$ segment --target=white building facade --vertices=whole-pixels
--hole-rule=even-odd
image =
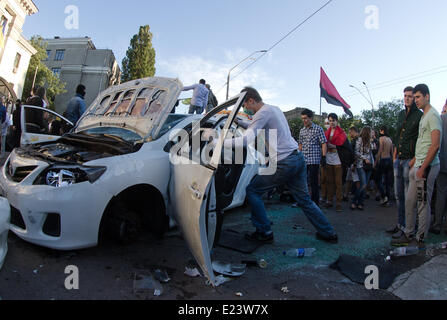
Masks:
[[[18,98],[22,96],[25,80],[31,57],[37,52],[34,48],[24,37],[22,32],[22,28],[25,22],[26,17],[37,13],[38,9],[32,0],[0,0],[0,77],[4,78],[13,88]]]

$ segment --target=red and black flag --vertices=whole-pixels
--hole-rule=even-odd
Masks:
[[[338,106],[343,107],[345,113],[352,118],[353,116],[352,112],[350,111],[350,107],[340,95],[335,87],[329,79],[322,67],[321,69],[321,78],[320,82],[321,94],[321,98],[325,98],[328,104],[334,105]]]

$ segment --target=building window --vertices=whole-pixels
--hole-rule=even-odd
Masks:
[[[43,61],[48,61],[50,57],[51,53],[51,50],[46,50],[47,56],[45,60]]]
[[[64,59],[65,50],[56,50],[55,61],[63,61]]]
[[[17,72],[19,68],[21,59],[21,55],[18,53],[17,52],[14,63],[13,73],[17,73]]]
[[[60,77],[61,69],[62,68],[53,68],[52,70],[53,74],[57,76],[58,78]]]

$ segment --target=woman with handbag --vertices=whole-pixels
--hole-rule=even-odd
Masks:
[[[371,142],[371,127],[364,127],[360,134],[360,137],[357,141],[355,147],[355,164],[360,181],[360,188],[356,188],[356,193],[352,204],[351,209],[358,209],[362,211],[364,210],[364,202],[367,184],[370,178],[373,169],[374,161],[372,153]]]

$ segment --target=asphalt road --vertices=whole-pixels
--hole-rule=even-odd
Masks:
[[[149,235],[142,237],[139,242],[129,246],[120,246],[113,243],[106,243],[100,247],[71,252],[59,252],[31,245],[11,234],[9,238],[9,252],[3,268],[0,272],[0,297],[4,300],[229,300],[283,300],[330,299],[354,300],[363,299],[397,299],[391,293],[381,290],[366,290],[364,286],[352,282],[337,271],[330,269],[329,265],[337,260],[339,254],[347,254],[374,259],[381,263],[389,250],[389,237],[383,232],[394,220],[395,208],[379,208],[375,202],[369,202],[365,212],[346,210],[343,214],[328,210],[327,215],[339,233],[340,245],[331,245],[315,240],[313,227],[300,211],[274,200],[268,207],[271,218],[274,223],[275,244],[263,246],[250,255],[218,247],[213,251],[213,261],[217,260],[238,263],[244,260],[254,260],[264,258],[269,266],[265,269],[249,267],[244,275],[216,288],[208,286],[204,277],[192,278],[184,275],[185,267],[194,265],[193,258],[178,231],[172,231],[161,240],[156,240]],[[141,283],[157,269],[166,271],[171,280],[163,284],[161,296],[154,296],[154,289],[136,290]],[[223,228],[251,231],[248,209],[240,209],[228,213]],[[297,247],[315,247],[317,251],[314,257],[302,259],[289,258],[282,255],[283,250]],[[66,266],[76,266],[79,271],[79,290],[67,290],[64,283],[71,274],[65,274]],[[429,259],[425,255],[398,261],[403,272],[420,265]]]

